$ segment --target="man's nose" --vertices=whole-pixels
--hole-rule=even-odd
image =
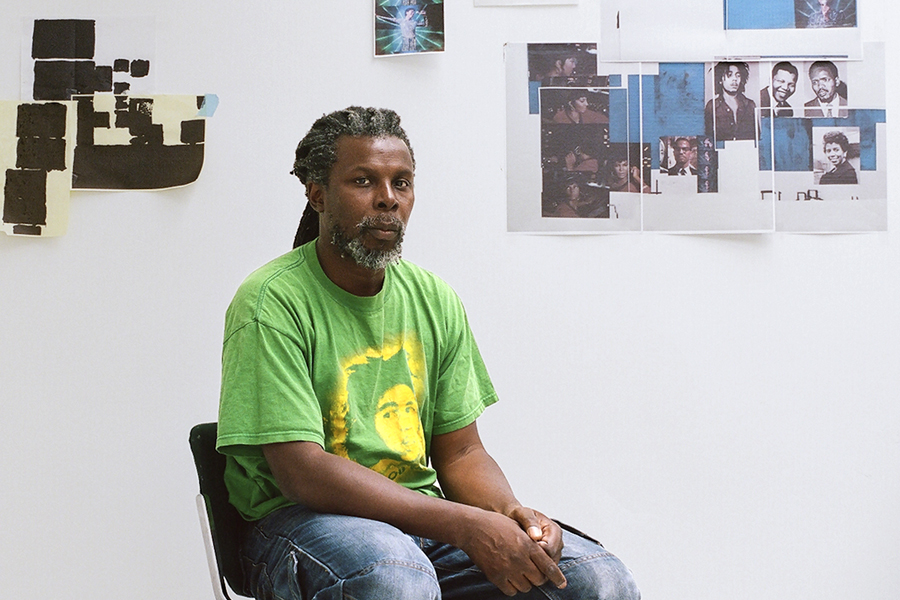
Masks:
[[[396,189],[391,182],[385,182],[377,187],[375,199],[376,207],[382,210],[394,210],[398,207],[399,203]]]

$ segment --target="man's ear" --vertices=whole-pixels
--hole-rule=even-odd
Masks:
[[[316,212],[321,213],[324,211],[324,202],[325,190],[323,185],[315,182],[310,182],[306,184],[306,194],[310,205]]]

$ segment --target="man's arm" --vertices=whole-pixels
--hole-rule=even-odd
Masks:
[[[432,497],[408,489],[369,469],[349,460],[326,452],[318,444],[310,442],[289,442],[263,446],[264,455],[282,492],[288,499],[320,512],[359,516],[389,523],[408,533],[433,539],[454,545],[462,549],[498,588],[509,596],[551,580],[558,585],[565,585],[565,579],[552,558],[524,532],[518,521],[473,503],[466,504]],[[451,476],[452,481],[462,481],[459,476]],[[508,507],[515,508],[514,497]],[[439,440],[438,447],[447,446]],[[498,506],[504,503],[502,495]]]
[[[531,539],[538,543],[555,562],[559,561],[563,545],[561,529],[555,522],[535,510],[522,506],[516,498],[505,476],[499,466],[487,452],[482,443],[475,422],[468,426],[447,434],[436,436],[432,439],[431,451],[432,465],[438,474],[442,490],[447,498],[455,502],[462,503],[505,515],[518,523]]]

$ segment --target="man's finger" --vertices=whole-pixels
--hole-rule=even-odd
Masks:
[[[554,584],[557,588],[561,589],[565,587],[567,583],[565,576],[562,572],[557,564],[548,554],[542,552],[535,555],[532,560],[549,581]]]

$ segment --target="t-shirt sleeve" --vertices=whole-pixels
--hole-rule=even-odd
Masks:
[[[453,292],[446,304],[445,311],[447,328],[445,332],[444,352],[440,367],[437,385],[437,400],[432,433],[437,435],[452,432],[467,426],[476,420],[486,408],[497,401],[497,396],[468,322],[462,303]]]
[[[324,444],[321,408],[312,385],[308,351],[299,335],[286,333],[273,326],[251,319],[228,335],[223,346],[222,381],[219,414],[218,449],[226,454],[239,455],[259,455],[259,445],[289,441],[310,441]]]

